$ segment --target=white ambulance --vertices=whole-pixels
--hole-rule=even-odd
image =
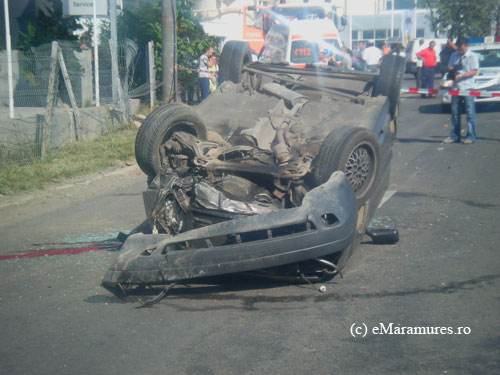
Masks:
[[[342,43],[340,39],[338,30],[332,20],[328,19],[308,19],[306,20],[292,20],[273,25],[266,35],[263,48],[259,56],[259,61],[276,64],[279,63],[285,63],[295,66],[304,67],[309,64],[316,64],[321,63],[321,59],[325,57],[337,61],[342,54],[340,50]]]

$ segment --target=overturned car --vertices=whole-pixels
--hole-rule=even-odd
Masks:
[[[216,91],[195,108],[177,104],[167,104],[153,111],[139,129],[136,141],[136,160],[148,178],[148,186],[143,195],[150,231],[129,235],[102,282],[106,287],[164,284],[210,276],[247,271],[269,270],[325,280],[339,272],[359,242],[388,185],[393,141],[395,137],[400,86],[404,70],[404,58],[392,55],[384,56],[379,74],[348,71],[337,68],[318,69],[311,66],[304,68],[253,62],[248,45],[238,42],[227,42],[221,55],[219,79],[223,82]]]

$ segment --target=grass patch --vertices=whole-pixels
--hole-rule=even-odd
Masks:
[[[102,171],[110,168],[120,166],[123,162],[134,160],[134,144],[137,131],[137,127],[132,126],[112,131],[91,141],[76,142],[62,147],[56,150],[51,150],[44,160],[38,160],[28,165],[20,165],[14,162],[8,162],[0,164],[0,194],[12,194],[41,188],[50,183],[60,182],[64,179],[80,175]]]

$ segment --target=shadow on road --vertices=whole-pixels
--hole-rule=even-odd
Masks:
[[[261,309],[254,305],[258,303],[277,304],[276,310],[283,310],[293,308],[302,308],[295,306],[281,306],[285,303],[295,303],[299,302],[314,303],[319,303],[333,300],[341,302],[357,299],[373,299],[391,297],[408,296],[420,294],[449,294],[464,290],[468,291],[496,284],[500,278],[500,274],[492,274],[461,281],[453,281],[444,283],[439,286],[431,286],[413,289],[390,291],[383,291],[372,293],[316,293],[310,288],[311,293],[290,295],[275,296],[267,294],[249,295],[237,293],[248,289],[271,288],[284,284],[277,284],[267,281],[263,284],[259,283],[255,284],[246,282],[239,276],[239,280],[235,279],[215,285],[205,286],[188,286],[172,290],[166,298],[168,306],[183,312],[190,312],[222,310],[233,310],[256,311]],[[134,293],[122,299],[109,295],[97,295],[86,298],[84,302],[93,303],[143,303],[145,298],[158,294],[161,289],[155,288],[150,291],[146,288],[143,294]],[[216,306],[200,304],[193,305],[183,303],[190,300],[216,302]],[[177,302],[183,301],[182,306]],[[227,300],[231,304],[224,304]],[[274,308],[265,308],[269,311]],[[239,302],[235,306],[234,302]]]
[[[298,278],[283,281],[253,273],[248,272],[239,274],[226,275],[210,277],[198,280],[194,280],[184,284],[180,283],[174,288],[168,291],[167,299],[187,299],[192,300],[197,299],[204,300],[208,299],[213,300],[236,299],[228,297],[228,293],[241,299],[244,295],[234,294],[230,293],[243,293],[249,291],[268,290],[276,288],[291,286],[307,290],[312,294],[318,293],[317,287],[311,285]],[[139,287],[129,290],[126,295],[120,295],[120,291],[108,289],[110,293],[107,295],[94,295],[85,299],[85,302],[101,304],[101,303],[140,304],[139,307],[145,302],[159,295],[165,286],[150,286],[148,287]],[[291,296],[285,297],[274,297],[279,299],[281,298],[281,302],[288,302],[298,301],[309,296],[309,292],[307,295]],[[328,281],[328,285],[338,284],[334,281]]]
[[[440,140],[425,139],[413,138],[398,138],[397,137],[396,142],[403,143],[442,143],[442,139],[446,138],[442,136]]]
[[[418,110],[422,114],[443,114],[451,116],[450,109],[449,105],[444,104],[440,103],[434,103],[430,104],[421,105]],[[500,110],[500,102],[496,102],[494,103],[476,103],[476,114],[499,112]],[[462,114],[465,114],[465,112],[462,108]],[[424,101],[427,99],[421,99]]]
[[[464,199],[463,198],[443,195],[431,194],[415,192],[407,192],[399,191],[395,193],[395,196],[406,198],[423,197],[437,199],[448,200],[452,200],[459,201],[466,205],[478,208],[482,208],[486,209],[499,207],[498,205],[493,203],[476,201]]]

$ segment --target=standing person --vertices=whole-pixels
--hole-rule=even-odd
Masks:
[[[330,66],[335,66],[336,62],[334,57],[331,52],[327,49],[323,49],[319,51],[318,56],[318,61],[314,64],[317,66],[325,67]]]
[[[441,49],[440,56],[440,60],[442,69],[441,72],[443,76],[448,70],[448,66],[451,55],[453,52],[457,51],[457,46],[453,43],[452,39],[448,38],[447,42],[444,48]]]
[[[391,51],[391,50],[387,44],[388,43],[384,43],[382,47],[382,51],[383,55],[386,55],[390,53]]]
[[[406,55],[403,48],[401,44],[394,44],[391,48],[391,54],[398,56],[405,57]]]
[[[341,50],[342,54],[342,58],[341,62],[340,67],[348,70],[352,70],[353,62],[352,55],[352,51],[346,47],[342,45]]]
[[[199,82],[201,89],[201,100],[205,99],[209,95],[210,81],[209,77],[210,75],[208,68],[212,66],[212,62],[210,61],[210,57],[214,54],[214,50],[211,46],[205,53],[200,56],[199,67]]]
[[[417,57],[416,60],[416,87],[421,89],[422,85],[422,71],[423,61]],[[418,53],[424,49],[425,48],[424,43],[424,39],[420,39],[416,48],[416,53]]]
[[[382,57],[382,54],[380,50],[375,46],[375,41],[373,40],[368,41],[369,46],[362,53],[362,57],[365,62],[367,66],[367,70],[368,70],[372,72],[377,72],[379,62]]]
[[[363,52],[366,48],[366,45],[364,41],[360,41],[357,49],[353,51],[353,57],[352,55],[353,64],[354,68],[358,70],[365,70],[366,66],[364,61],[362,57]]]
[[[476,84],[475,76],[479,68],[479,60],[476,54],[468,50],[468,43],[466,38],[459,38],[456,43],[458,50],[451,55],[448,67],[449,72],[454,72],[454,81],[452,89],[465,90],[470,90],[474,88]],[[473,96],[452,96],[451,105],[451,118],[453,126],[449,137],[443,141],[447,144],[455,142],[460,142],[461,131],[460,120],[460,104],[461,100],[465,100],[465,108],[467,116],[468,128],[468,135],[463,141],[464,144],[470,144],[474,142],[476,138],[476,130],[475,132],[476,119],[475,100]]]
[[[434,78],[436,65],[436,61],[435,41],[431,41],[429,44],[429,47],[422,50],[416,54],[418,59],[420,59],[423,61],[422,74],[422,88],[433,89],[434,87]],[[430,93],[429,97],[433,97],[434,95]],[[427,97],[427,95],[423,94],[422,97]]]
[[[366,45],[364,41],[360,41],[357,49],[353,51],[353,56],[356,58],[361,60],[362,58],[362,54],[365,49],[366,49]]]
[[[218,74],[219,68],[217,62],[217,57],[213,54],[210,58],[211,64],[212,64],[208,69],[210,75],[209,78],[210,79],[209,92],[211,93],[215,91],[217,87],[218,83]]]

